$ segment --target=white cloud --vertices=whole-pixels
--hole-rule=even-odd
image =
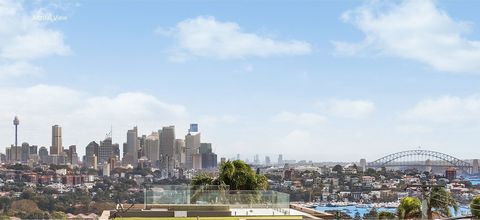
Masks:
[[[396,127],[396,130],[405,133],[429,133],[433,131],[433,130],[431,127],[423,125],[417,124],[404,124]]]
[[[330,115],[337,117],[347,118],[352,119],[363,119],[369,117],[375,110],[375,105],[373,102],[365,100],[351,100],[345,99],[347,100],[334,100],[324,103],[318,103],[315,105]]]
[[[363,51],[371,50],[385,55],[414,60],[427,64],[439,71],[480,73],[480,41],[470,40],[464,36],[470,29],[468,22],[457,21],[450,17],[446,12],[435,5],[435,1],[431,0],[420,1],[416,0],[404,0],[397,4],[386,1],[373,1],[354,10],[345,12],[342,16],[343,20],[351,23],[365,34],[365,39],[359,43],[334,42],[337,52],[350,55],[357,54]]]
[[[445,96],[435,99],[427,99],[419,102],[411,109],[402,114],[402,119],[425,122],[442,123],[478,123],[480,120],[480,96],[476,95],[466,97]]]
[[[277,40],[252,33],[245,32],[237,23],[217,21],[214,17],[208,16],[200,16],[195,18],[187,19],[178,23],[174,28],[157,28],[156,33],[163,35],[172,37],[176,42],[176,47],[171,58],[176,61],[182,61],[192,57],[205,57],[219,59],[233,59],[249,57],[265,57],[281,55],[298,55],[307,54],[312,51],[312,46],[308,43],[304,41],[292,40]]]
[[[0,88],[0,126],[2,131],[12,131],[0,133],[1,147],[8,146],[13,140],[13,131],[11,121],[16,114],[20,117],[19,137],[21,142],[26,141],[32,144],[50,146],[50,127],[55,124],[63,126],[64,144],[79,144],[79,151],[83,153],[82,148],[91,140],[101,140],[112,124],[114,131],[114,141],[121,143],[125,138],[125,131],[138,124],[141,131],[148,132],[155,130],[165,125],[188,125],[188,112],[184,106],[164,102],[151,95],[143,93],[122,93],[111,97],[107,96],[98,96],[60,86],[38,85],[32,87],[18,88]]]
[[[23,75],[38,76],[43,74],[44,72],[42,68],[29,64],[31,63],[25,62],[16,62],[14,63],[10,63],[2,65],[0,65],[0,79],[5,78],[23,76]]]
[[[295,124],[302,125],[315,125],[322,124],[328,120],[324,116],[312,113],[298,113],[298,114],[285,111],[282,112],[274,116],[272,119],[273,122],[278,122]]]
[[[64,37],[62,32],[47,27],[47,23],[36,20],[32,17],[38,10],[29,11],[24,8],[21,2],[8,0],[0,0],[0,62],[2,66],[0,69],[5,70],[10,70],[10,74],[0,72],[0,75],[7,76],[19,76],[23,73],[28,73],[28,71],[17,71],[19,67],[19,63],[24,67],[29,66],[30,70],[39,68],[25,62],[37,59],[48,57],[54,55],[67,55],[72,52],[69,47],[64,42]],[[17,70],[11,70],[8,68],[13,68],[12,64]]]
[[[285,142],[290,144],[301,143],[310,143],[311,141],[311,136],[310,132],[303,130],[293,130],[286,135],[284,140]]]

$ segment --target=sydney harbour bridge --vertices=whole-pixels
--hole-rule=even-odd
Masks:
[[[478,173],[478,160],[474,160],[473,163],[470,163],[450,155],[439,152],[427,150],[422,150],[413,150],[403,151],[387,155],[374,161],[367,164],[366,165],[367,168],[372,168],[376,169],[384,167],[388,169],[401,169],[399,170],[413,169],[429,171],[436,172],[444,172],[446,169],[453,168],[462,173],[470,174],[474,173]]]

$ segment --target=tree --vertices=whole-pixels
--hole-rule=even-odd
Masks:
[[[192,179],[191,184],[195,186],[202,185],[212,185],[214,179],[207,174],[203,172],[197,175]]]
[[[49,219],[51,218],[48,212],[38,210],[27,214],[25,217],[27,219]]]
[[[418,198],[412,197],[406,197],[401,200],[401,201],[397,209],[397,214],[399,218],[399,219],[403,219],[420,218],[421,216],[421,202]]]
[[[67,215],[63,212],[59,211],[54,211],[53,213],[52,211],[51,218],[54,219],[67,219]]]
[[[450,210],[450,207],[452,207],[456,213],[458,210],[458,203],[453,197],[451,193],[445,190],[445,188],[441,187],[433,187],[431,193],[429,197],[427,213],[428,211],[428,218],[431,219],[433,218],[433,212],[432,208],[444,215],[445,215],[451,218],[452,214]]]
[[[25,190],[21,193],[20,198],[23,199],[32,199],[34,197],[35,193],[33,189],[29,188]]]
[[[365,173],[365,175],[370,176],[377,176],[377,174],[376,170],[372,168],[368,168]]]
[[[378,219],[395,219],[395,217],[396,217],[394,213],[386,211],[380,211],[378,214]]]
[[[37,205],[34,201],[25,199],[20,199],[22,200],[17,200],[13,202],[9,211],[16,212],[22,211],[28,213],[39,210],[38,206]]]
[[[8,197],[0,197],[0,210],[1,210],[3,214],[4,213],[8,210],[9,210],[12,202],[10,198]]]
[[[335,165],[332,169],[332,171],[334,171],[338,173],[342,173],[343,171],[343,167],[340,165],[339,164]]]
[[[41,210],[50,212],[54,210],[56,201],[50,194],[47,194],[43,193],[45,194],[40,194],[34,197],[33,199],[34,201],[38,206]]]
[[[378,214],[376,208],[374,207],[372,207],[369,212],[364,214],[363,218],[366,219],[373,219],[377,218]]]
[[[479,219],[480,217],[480,196],[476,196],[478,197],[475,197],[472,201],[470,205],[471,212],[473,216],[475,216],[476,219]]]
[[[263,175],[255,173],[248,164],[240,160],[236,160],[234,161],[229,161],[222,163],[220,167],[219,182],[221,184],[229,185],[231,190],[264,190],[268,188],[267,178]]]

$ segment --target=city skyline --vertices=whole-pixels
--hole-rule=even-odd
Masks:
[[[144,2],[137,4],[71,1],[55,4],[42,1],[28,2],[0,0],[0,146],[1,153],[15,141],[12,119],[17,114],[21,122],[18,127],[18,146],[25,142],[50,148],[52,125],[60,124],[64,147],[76,144],[79,155],[84,155],[86,146],[92,141],[100,142],[113,127],[112,141],[121,144],[127,142],[127,131],[138,125],[138,133],[147,135],[166,126],[175,125],[177,137],[186,134],[190,123],[199,123],[203,142],[213,143],[216,154],[230,158],[238,153],[251,159],[256,155],[269,155],[273,162],[280,153],[287,159],[322,161],[358,161],[361,157],[371,161],[389,153],[419,148],[439,151],[465,159],[480,158],[480,154],[474,151],[480,132],[480,82],[478,61],[480,57],[478,3],[469,1],[408,1],[388,2],[376,1],[308,2],[304,4],[267,2],[242,4],[238,2],[193,2],[188,6],[173,2]],[[128,16],[131,11],[138,12],[136,16]],[[50,43],[38,45],[38,41]]]

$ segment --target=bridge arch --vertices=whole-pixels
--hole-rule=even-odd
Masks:
[[[409,150],[407,151],[403,151],[387,155],[374,161],[367,164],[368,167],[372,168],[376,168],[396,166],[400,166],[399,164],[395,164],[395,162],[402,158],[414,156],[422,156],[436,159],[444,162],[450,166],[460,169],[465,172],[470,172],[472,168],[471,164],[467,162],[457,158],[450,155],[435,151],[425,150]]]

